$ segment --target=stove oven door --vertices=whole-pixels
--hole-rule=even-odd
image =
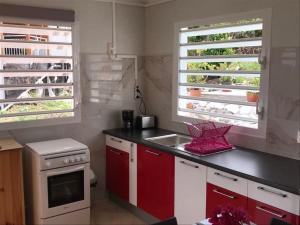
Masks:
[[[88,163],[86,164],[78,165],[55,169],[41,172],[41,191],[42,211],[42,219],[51,217],[86,208],[90,207],[90,180],[89,176],[90,164]]]

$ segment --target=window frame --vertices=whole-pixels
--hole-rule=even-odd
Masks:
[[[202,121],[199,119],[197,119],[178,115],[178,111],[179,81],[179,68],[180,62],[179,58],[180,50],[180,29],[185,27],[206,25],[209,24],[215,24],[225,22],[234,22],[239,20],[257,18],[262,18],[263,20],[262,54],[266,59],[265,68],[261,70],[261,80],[259,90],[261,99],[260,104],[262,104],[264,108],[264,112],[263,119],[258,118],[258,129],[256,129],[239,126],[234,125],[230,131],[230,133],[241,134],[256,137],[262,138],[266,138],[266,132],[268,117],[268,100],[270,68],[270,58],[271,36],[271,27],[272,9],[264,9],[257,11],[252,11],[234,14],[230,14],[219,16],[188,21],[175,23],[174,26],[174,34],[173,67],[172,97],[172,121],[177,122],[189,122]]]
[[[6,17],[0,16],[0,21],[15,23],[22,23],[43,24],[43,23],[51,25],[64,26],[68,26],[72,28],[72,51],[73,73],[73,88],[74,108],[73,112],[74,116],[70,117],[33,120],[14,122],[0,123],[0,131],[20,129],[39,127],[52,126],[67,124],[80,123],[81,121],[81,89],[80,84],[81,80],[80,75],[80,52],[79,21],[70,22],[49,20],[32,19],[13,17]]]

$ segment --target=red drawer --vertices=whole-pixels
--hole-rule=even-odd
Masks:
[[[212,184],[208,183],[207,184],[207,192],[206,215],[208,218],[211,217],[216,207],[221,206],[230,205],[238,207],[241,207],[247,210],[247,197],[244,196],[228,190]]]
[[[252,199],[248,199],[248,210],[251,217],[251,219],[255,224],[260,225],[270,225],[272,218],[275,218],[289,223],[295,225],[299,225],[299,217],[297,216],[282,210],[258,201]]]

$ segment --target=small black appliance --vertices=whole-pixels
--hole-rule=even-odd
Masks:
[[[123,127],[126,129],[133,129],[134,125],[134,110],[123,110],[122,113]]]

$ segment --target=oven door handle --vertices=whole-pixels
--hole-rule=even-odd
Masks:
[[[81,166],[74,168],[75,169],[64,170],[56,172],[49,172],[48,171],[47,176],[52,176],[61,175],[74,172],[80,171],[85,169],[85,166]]]

